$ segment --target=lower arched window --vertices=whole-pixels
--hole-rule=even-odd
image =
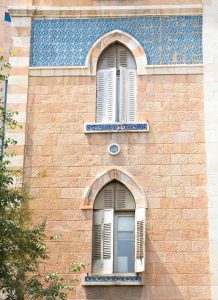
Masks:
[[[131,273],[144,271],[145,241],[145,231],[144,216],[145,212],[144,207],[136,207],[134,198],[130,191],[122,184],[117,181],[113,181],[106,185],[98,194],[94,203],[93,226],[93,255],[92,272],[95,273],[105,274],[120,273]]]

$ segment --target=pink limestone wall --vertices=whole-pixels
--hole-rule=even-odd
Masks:
[[[79,281],[70,299],[124,299],[163,300],[167,299],[204,300],[211,300],[210,285],[206,177],[202,75],[153,75],[151,76],[138,76],[138,92],[137,97],[138,121],[149,120],[151,128],[150,133],[125,133],[83,134],[83,122],[95,122],[96,77],[30,77],[29,82],[28,107],[26,133],[25,180],[30,187],[33,198],[31,205],[37,221],[47,218],[49,234],[62,234],[63,238],[56,242],[48,241],[52,257],[44,267],[45,272],[56,270],[69,276],[68,267],[71,260],[84,260],[90,263],[87,272],[91,271],[92,227],[92,211],[82,211],[84,192],[95,178],[112,167],[118,168],[131,174],[143,189],[148,201],[146,241],[146,267],[144,287],[90,287],[84,288],[80,285],[82,276],[78,274]],[[112,141],[121,145],[121,153],[114,157],[107,154],[107,147]]]

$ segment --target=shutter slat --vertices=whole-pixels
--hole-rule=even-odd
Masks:
[[[145,208],[143,207],[137,207],[135,211],[135,272],[142,272],[144,271],[145,259]]]

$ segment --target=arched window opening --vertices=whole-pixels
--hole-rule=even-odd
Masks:
[[[96,116],[97,122],[119,122],[123,123],[128,122],[136,122],[136,65],[135,60],[131,52],[124,46],[118,43],[111,46],[103,52],[99,60],[97,68],[97,118]]]
[[[124,273],[129,273],[140,272],[144,270],[144,230],[145,226],[144,221],[144,214],[142,217],[141,210],[136,209],[134,197],[128,189],[121,183],[117,181],[112,181],[100,190],[94,202],[93,227],[93,255],[92,272],[101,274]]]

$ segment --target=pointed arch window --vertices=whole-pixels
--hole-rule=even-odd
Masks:
[[[98,194],[94,203],[93,226],[92,272],[100,274],[125,273],[144,272],[145,254],[145,212],[144,208],[136,207],[134,198],[130,191],[122,184],[117,181],[113,181],[105,186]]]
[[[131,52],[125,47],[119,44],[115,44],[104,51],[99,60],[97,68],[97,106],[96,121],[108,123],[117,122],[123,123],[128,122],[136,122],[136,65],[135,60]]]

